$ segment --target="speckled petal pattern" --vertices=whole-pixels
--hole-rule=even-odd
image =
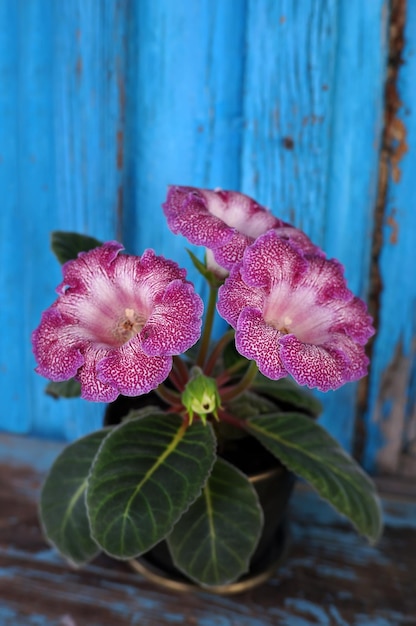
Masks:
[[[270,229],[285,226],[284,222],[275,217],[272,213],[244,194],[232,191],[198,189],[190,187],[173,186],[169,188],[167,199],[163,207],[169,226],[175,234],[181,234],[194,244],[204,246],[211,250],[217,263],[226,270],[230,270],[234,264],[240,260],[247,246],[251,244],[256,237]]]
[[[260,371],[262,373],[269,378],[275,380],[279,379],[287,375],[287,371],[281,358],[280,351],[276,348],[282,333],[266,324],[260,312],[252,308],[246,307],[241,314],[238,320],[235,339],[237,350],[248,359],[256,361]]]
[[[97,370],[98,378],[102,383],[106,383],[116,388],[119,393],[128,396],[136,396],[147,393],[155,388],[167,378],[172,366],[172,357],[150,357],[145,354],[142,349],[140,340],[137,336],[101,360],[97,365]]]
[[[75,375],[78,369],[84,362],[84,357],[80,348],[82,343],[78,338],[74,337],[73,328],[69,320],[66,321],[56,306],[52,306],[42,314],[40,325],[32,334],[32,340],[35,358],[38,364],[36,368],[37,373],[48,378],[53,381],[57,382],[67,380]]]
[[[116,242],[109,242],[100,247],[80,255],[63,266],[63,280],[58,289],[59,298],[43,315],[39,327],[33,332],[33,347],[40,374],[55,381],[62,381],[75,377],[80,381],[82,397],[89,400],[111,402],[121,393],[132,396],[145,393],[157,387],[168,375],[172,366],[172,356],[184,352],[199,339],[203,304],[190,282],[186,280],[186,272],[174,262],[155,255],[153,250],[146,250],[141,257],[120,254],[122,246]]]
[[[338,262],[307,254],[290,241],[283,239],[274,231],[270,231],[257,239],[244,253],[243,260],[235,266],[219,291],[218,311],[236,331],[236,348],[244,356],[255,361],[263,374],[272,379],[277,379],[289,374],[300,384],[323,391],[337,388],[345,383],[357,380],[367,373],[368,359],[364,350],[364,345],[374,332],[365,304],[347,288],[342,267]]]

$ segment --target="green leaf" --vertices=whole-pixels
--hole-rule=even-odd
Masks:
[[[268,414],[276,411],[276,404],[267,398],[252,392],[253,391],[245,391],[236,398],[227,403],[227,410],[239,419],[243,420],[263,414]]]
[[[51,233],[51,248],[60,263],[62,264],[77,257],[80,252],[88,251],[102,245],[102,242],[92,237],[72,232],[60,231],[55,231]]]
[[[76,565],[82,565],[98,554],[100,550],[91,537],[85,502],[85,493],[88,475],[94,458],[102,441],[109,431],[105,429],[91,434],[78,440],[66,447],[54,462],[43,486],[40,501],[40,515],[45,535],[64,557]]]
[[[201,422],[197,422],[187,429],[179,415],[154,412],[153,415],[126,421],[112,431],[100,449],[90,475],[87,493],[87,504],[93,537],[105,552],[118,558],[129,559],[145,552],[169,534],[177,520],[197,497],[206,481],[215,459],[215,438],[210,424],[204,427]]]
[[[296,410],[303,410],[316,417],[320,415],[322,411],[322,406],[312,393],[304,389],[288,378],[283,378],[279,380],[272,380],[263,375],[258,373],[254,382],[251,387],[252,390],[264,395],[277,401],[285,404]]]
[[[382,529],[382,520],[379,500],[373,482],[362,469],[321,426],[306,416],[296,413],[283,413],[258,417],[248,420],[249,431],[277,458],[292,471],[310,483],[322,497],[326,500],[340,513],[346,516],[360,532],[373,543],[380,537]]]
[[[47,394],[57,399],[61,397],[66,398],[73,398],[81,396],[81,386],[79,382],[74,379],[71,379],[67,381],[57,382],[49,382],[45,390]]]
[[[215,586],[227,584],[235,580],[248,570],[250,559],[256,547],[261,534],[263,523],[263,515],[256,491],[244,474],[222,459],[217,459],[212,472],[200,496],[178,522],[168,538],[168,544],[175,565],[187,576],[202,586]]]

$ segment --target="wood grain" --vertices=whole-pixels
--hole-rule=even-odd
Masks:
[[[2,626],[111,626],[118,625],[165,626],[180,623],[190,626],[302,626],[390,626],[415,624],[416,618],[416,590],[414,577],[416,546],[416,499],[396,499],[390,496],[384,500],[386,530],[379,547],[371,548],[311,492],[303,488],[297,490],[292,507],[292,538],[289,558],[272,579],[262,587],[235,597],[223,598],[200,592],[179,596],[156,588],[131,571],[128,566],[101,556],[82,570],[71,569],[43,540],[37,519],[36,500],[45,468],[62,446],[51,442],[45,456],[41,454],[45,442],[8,436],[0,438],[1,450],[8,449],[7,464],[0,465],[0,619]]]

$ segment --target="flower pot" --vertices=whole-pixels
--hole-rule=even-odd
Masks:
[[[296,478],[252,437],[246,436],[235,441],[229,442],[218,454],[247,475],[257,492],[264,516],[264,527],[257,547],[251,559],[249,571],[237,581],[220,587],[209,587],[209,591],[224,595],[236,594],[260,585],[274,573],[287,554],[289,536],[287,517],[287,506]],[[145,554],[129,562],[132,568],[151,581],[166,588],[177,591],[188,591],[197,589],[197,585],[180,572],[173,563],[166,541],[162,541]],[[104,419],[104,425],[115,425],[132,409],[139,409],[150,404],[163,408],[167,406],[154,393],[146,397],[126,398],[121,396],[107,407]]]

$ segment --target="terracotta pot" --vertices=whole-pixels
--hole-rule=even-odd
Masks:
[[[264,527],[259,543],[251,559],[250,571],[235,582],[219,587],[209,587],[209,591],[224,595],[239,593],[259,585],[271,576],[287,554],[288,542],[287,506],[296,478],[252,437],[248,436],[231,442],[219,451],[219,455],[226,459],[246,474],[256,489],[264,515]],[[130,562],[131,567],[150,580],[167,588],[178,591],[188,591],[198,589],[197,585],[185,577],[174,565],[166,542],[162,541],[145,554]],[[115,425],[132,409],[137,409],[152,404],[164,409],[166,405],[154,394],[150,394],[146,397],[130,398],[120,397],[106,408],[104,425]]]

